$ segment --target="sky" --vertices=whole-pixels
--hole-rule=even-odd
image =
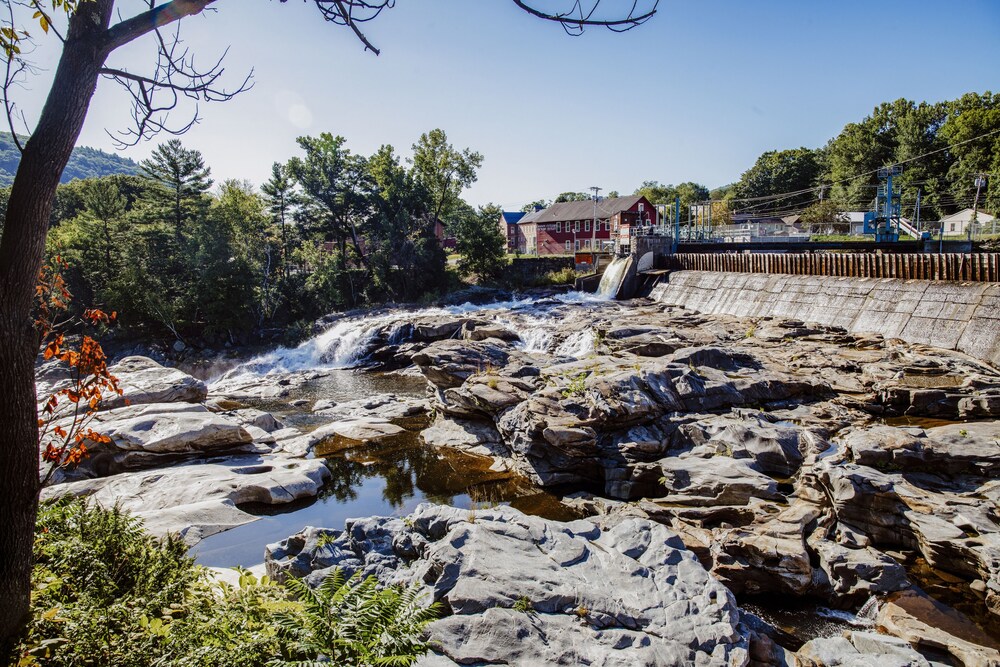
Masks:
[[[646,180],[674,183],[691,180],[715,187],[735,181],[764,150],[822,146],[847,123],[863,119],[878,103],[899,98],[940,102],[973,91],[1000,90],[1000,0],[660,0],[658,14],[639,28],[620,34],[593,27],[578,37],[568,36],[559,26],[527,15],[508,0],[400,0],[363,30],[382,54],[375,57],[345,28],[324,22],[310,1],[217,0],[215,10],[180,22],[184,44],[206,64],[226,51],[226,78],[235,86],[252,70],[254,87],[229,102],[201,105],[201,121],[182,138],[185,145],[202,151],[216,181],[238,177],[259,184],[268,178],[272,163],[299,154],[295,137],[328,132],[344,136],[351,151],[367,155],[390,143],[405,158],[422,132],[441,127],[455,147],[474,149],[485,156],[478,180],[464,195],[474,205],[492,202],[514,211],[527,202],[596,186],[629,194]],[[103,81],[94,97],[79,144],[116,151],[107,131],[128,126],[128,103],[113,82]],[[33,56],[41,71],[16,97],[30,120],[40,110],[57,53],[43,42]],[[148,39],[115,53],[109,64],[145,71],[156,52]],[[121,153],[138,161],[168,137],[163,135]],[[127,16],[141,9],[141,0],[120,0],[118,9]],[[539,7],[565,6],[573,0],[534,0]],[[605,9],[630,5],[632,0],[603,0]],[[186,122],[185,110],[176,112],[177,124]]]

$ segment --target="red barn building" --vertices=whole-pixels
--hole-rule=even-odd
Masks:
[[[590,200],[557,203],[543,210],[527,214],[517,224],[524,239],[520,252],[541,255],[572,254],[578,251],[591,251],[593,242],[598,250],[605,248],[611,241],[615,225],[627,221],[631,224],[655,225],[657,221],[654,206],[644,197],[635,195],[602,200],[596,206],[597,227],[593,229],[595,213],[594,202]]]

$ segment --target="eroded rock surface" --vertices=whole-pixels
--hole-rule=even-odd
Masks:
[[[445,602],[451,613],[428,628],[434,653],[419,662],[423,665],[491,664],[504,665],[745,665],[749,642],[732,595],[703,569],[694,556],[669,529],[647,520],[552,522],[503,507],[473,512],[448,507],[423,505],[406,519],[373,518],[347,522],[344,532],[310,529],[268,548],[267,568],[272,577],[303,576],[316,585],[335,567],[377,575],[384,583],[421,583],[433,599]]]

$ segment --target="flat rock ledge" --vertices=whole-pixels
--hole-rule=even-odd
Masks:
[[[595,666],[746,665],[749,660],[749,632],[740,622],[740,614],[733,595],[701,566],[694,554],[666,527],[645,519],[585,520],[563,523],[526,515],[508,506],[476,511],[424,504],[407,518],[368,518],[347,521],[344,532],[312,527],[266,549],[267,573],[280,580],[291,575],[317,586],[334,568],[374,575],[386,584],[418,583],[427,588],[427,599],[443,602],[450,614],[432,624],[429,630],[433,651],[417,663],[425,667],[460,665],[591,665]]]

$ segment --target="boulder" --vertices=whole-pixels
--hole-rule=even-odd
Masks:
[[[184,403],[138,404],[98,413],[83,426],[110,438],[110,443],[85,442],[88,454],[79,465],[60,469],[50,478],[52,482],[99,477],[173,463],[180,458],[252,450],[253,435],[236,421],[208,411],[203,405]],[[68,422],[64,420],[55,424],[68,428]]]
[[[461,386],[468,378],[477,373],[484,373],[506,365],[510,355],[510,346],[502,341],[492,339],[483,341],[443,340],[430,345],[412,356],[412,360],[420,369],[429,382],[441,390]]]
[[[422,504],[407,520],[375,518],[349,521],[342,532],[320,540],[315,528],[268,547],[266,562],[269,574],[275,578],[306,573],[306,581],[317,586],[334,567],[371,574],[388,584],[417,582],[425,586],[429,595],[447,605],[452,613],[427,628],[432,652],[418,663],[424,665],[488,664],[531,665],[739,665],[747,662],[749,641],[740,629],[738,609],[731,594],[709,575],[675,535],[663,526],[641,519],[627,519],[607,524],[596,521],[555,522],[524,515],[509,507],[474,511]]]
[[[320,427],[309,433],[279,442],[276,451],[285,453],[291,456],[303,457],[314,451],[319,457],[336,452],[359,447],[369,443],[383,443],[388,442],[405,434],[405,429],[389,421],[377,418],[368,418],[359,417],[334,422]]]
[[[182,402],[198,403],[207,400],[208,390],[206,383],[191,376],[177,369],[164,367],[148,357],[132,356],[123,359],[109,368],[109,372],[118,378],[123,392],[122,396],[112,395],[106,396],[102,402],[102,408],[109,409],[131,404]]]
[[[843,438],[854,460],[859,464],[883,470],[900,471],[925,471],[948,475],[965,474],[989,475],[1000,470],[1000,421],[949,425],[927,429],[878,426],[853,431]]]
[[[777,488],[777,483],[769,477],[753,469],[748,461],[721,456],[706,459],[689,456],[663,458],[658,464],[664,478],[663,482],[668,494],[660,500],[664,502],[695,506],[734,505],[744,505],[752,498],[777,500],[782,497]]]
[[[424,443],[436,447],[446,447],[460,450],[472,454],[497,457],[509,457],[510,452],[499,433],[491,422],[456,419],[439,414],[429,428],[422,430],[420,436]]]
[[[193,463],[50,486],[43,490],[43,500],[68,495],[90,497],[105,507],[118,505],[142,519],[146,528],[158,536],[175,532],[191,545],[212,534],[256,520],[255,516],[238,509],[239,505],[248,503],[281,504],[316,496],[326,480],[330,479],[330,471],[321,460],[304,460],[264,455],[260,456],[239,456],[201,463]]]

